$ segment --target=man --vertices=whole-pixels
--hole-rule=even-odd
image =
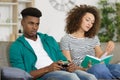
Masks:
[[[40,18],[42,15],[41,11],[35,8],[31,7],[24,9],[21,13],[23,18],[21,21],[22,27],[23,25],[23,35],[21,36],[11,45],[10,50],[10,62],[13,67],[16,67],[24,70],[29,73],[35,79],[41,80],[39,79],[46,80],[81,80],[79,79],[88,80],[96,80],[96,78],[91,74],[89,74],[83,71],[74,70],[75,65],[73,63],[69,63],[69,64],[65,71],[64,68],[62,65],[65,64],[61,61],[66,61],[66,59],[62,53],[60,49],[58,44],[53,37],[49,36],[46,34],[38,33],[37,31],[39,27],[40,22]]]

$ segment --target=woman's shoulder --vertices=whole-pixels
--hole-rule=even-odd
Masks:
[[[61,40],[66,41],[70,40],[71,38],[69,34],[65,34],[61,39]]]
[[[99,39],[97,35],[93,36],[95,37],[89,38],[87,37],[86,39],[98,40]]]
[[[99,37],[96,35],[94,38],[95,41],[99,41]]]

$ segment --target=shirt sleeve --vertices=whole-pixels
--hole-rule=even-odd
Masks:
[[[94,41],[95,39],[95,46],[99,46],[100,45],[100,41],[98,37],[99,36],[95,36]]]
[[[60,46],[61,50],[70,50],[69,47],[69,37],[68,39],[67,35],[63,37],[62,37],[60,41]]]
[[[10,65],[13,67],[19,68],[23,70],[25,70],[24,64],[20,51],[21,53],[20,49],[20,45],[19,47],[18,44],[13,43],[10,47],[9,53]]]

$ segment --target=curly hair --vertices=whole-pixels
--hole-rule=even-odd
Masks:
[[[95,36],[98,32],[98,30],[100,26],[100,16],[99,11],[95,6],[85,5],[79,5],[81,6],[76,6],[67,13],[68,17],[67,15],[66,21],[66,25],[65,29],[66,33],[71,34],[77,31],[80,27],[82,20],[83,16],[87,13],[89,13],[93,14],[95,18],[95,22],[94,22],[93,26],[89,31],[85,32],[85,37],[89,37],[90,38]]]

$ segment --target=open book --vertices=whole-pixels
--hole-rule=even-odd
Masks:
[[[93,57],[95,56],[86,55],[81,64],[82,67],[87,68],[89,63],[91,63],[91,65],[98,64],[98,63],[102,63],[102,62],[106,64],[108,64],[111,60],[113,56],[114,55],[109,55],[101,58]]]

